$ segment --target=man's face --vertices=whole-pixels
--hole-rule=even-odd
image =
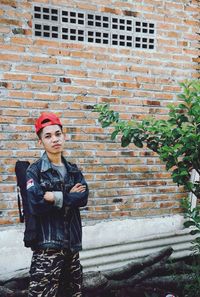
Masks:
[[[44,148],[47,153],[54,154],[60,153],[63,151],[65,140],[65,138],[60,126],[58,125],[51,125],[43,128],[40,138],[39,143],[42,144],[43,144]]]

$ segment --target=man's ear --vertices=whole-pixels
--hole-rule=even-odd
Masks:
[[[39,146],[40,145],[42,145],[42,143],[41,139],[38,139]]]

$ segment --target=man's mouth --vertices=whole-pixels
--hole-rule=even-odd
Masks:
[[[60,144],[56,144],[56,145],[51,146],[54,148],[60,148],[62,146]]]

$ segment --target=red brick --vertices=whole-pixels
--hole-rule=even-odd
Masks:
[[[200,23],[198,20],[186,20],[188,19],[184,20],[184,23],[188,26],[193,26],[198,28],[199,27],[199,23]]]
[[[104,7],[100,10],[105,13],[117,14],[115,15],[121,14],[121,10],[113,8],[108,7]]]
[[[63,75],[65,74],[65,70],[64,70],[59,67],[46,67],[46,66],[44,67],[43,65],[39,65],[39,70],[38,72],[46,74],[57,75]]]
[[[5,73],[3,77],[4,79],[9,80],[14,80],[23,81],[27,81],[28,79],[28,75],[14,74],[9,73]]]
[[[96,95],[105,96],[109,96],[110,92],[109,90],[105,89],[91,88],[90,87],[87,91],[88,94],[91,95]]]
[[[38,72],[39,67],[38,66],[28,65],[16,65],[15,68],[16,71],[25,72],[33,73]]]
[[[23,24],[21,21],[9,19],[5,19],[1,18],[0,20],[0,24],[6,25],[19,26],[21,27]]]
[[[96,84],[96,80],[86,79],[73,79],[73,84],[83,86],[81,85],[85,86],[89,86],[89,87],[97,85]]]
[[[5,109],[2,111],[2,115],[5,116],[18,116],[19,114],[19,110],[17,109],[14,110],[10,109]],[[25,110],[22,110],[21,108],[20,113],[20,117],[23,116],[29,116],[29,111]]]
[[[34,95],[34,98],[37,99],[42,100],[57,101],[59,99],[59,95],[49,94],[39,93],[38,95],[38,93]]]
[[[20,61],[21,60],[21,56],[20,55],[12,54],[1,54],[0,56],[0,60],[7,61]]]
[[[0,100],[0,106],[5,107],[19,107],[20,108],[22,104],[20,101],[12,100],[9,101],[9,102],[6,100]]]
[[[25,85],[26,89],[36,91],[41,91],[45,92],[49,91],[50,87],[48,84],[31,83],[29,85],[28,83]]]
[[[59,62],[63,65],[68,65],[77,67],[81,65],[81,61],[69,59],[63,59]]]
[[[108,64],[106,68],[111,70],[122,71],[126,72],[127,70],[127,66],[123,65],[115,64],[109,64],[109,66]]]
[[[118,80],[128,81],[132,81],[133,79],[133,77],[129,75],[115,75],[114,78]]]
[[[28,102],[24,102],[24,104],[23,104],[25,108],[33,109],[37,108],[38,109],[42,109],[42,111],[47,110],[49,105],[48,102],[38,102],[40,101],[36,102],[34,101],[30,101]]]
[[[17,44],[22,44],[28,46],[26,45],[31,45],[33,44],[33,40],[31,38],[27,38],[27,36],[23,37],[13,37],[11,40],[12,43]]]
[[[12,30],[6,27],[1,26],[3,27],[1,27],[0,25],[0,33],[5,34],[9,34],[11,31]],[[4,39],[0,38],[0,41]],[[3,45],[2,44],[2,46],[3,46]]]
[[[3,5],[7,5],[13,7],[17,7],[17,1],[11,0],[1,0],[1,4]]]
[[[133,93],[129,91],[125,90],[112,90],[111,94],[112,96],[127,97],[132,97],[133,95]]]
[[[10,91],[9,94],[10,97],[13,98],[18,98],[31,99],[33,96],[32,92],[23,91],[25,92],[17,91]]]
[[[86,71],[78,70],[66,70],[66,74],[69,75],[79,77],[86,77],[87,76],[87,72]]]
[[[1,44],[3,45],[0,45],[0,49],[3,51],[8,52],[8,51],[19,52],[23,52],[25,51],[25,47],[24,46],[10,45],[4,44],[6,45]]]
[[[110,75],[105,73],[96,72],[92,71],[90,71],[89,73],[88,71],[88,75],[87,73],[88,77],[102,78],[101,79],[105,80],[105,79],[109,80],[110,79]]]
[[[78,8],[85,10],[88,10],[97,11],[97,6],[92,4],[84,3],[78,3],[77,5],[77,9]],[[60,2],[57,0],[56,0],[56,1]]]
[[[52,40],[48,40],[38,39],[40,40],[35,40],[34,42],[34,46],[38,48],[39,47],[43,47],[47,48],[49,47],[53,47],[57,49],[59,48],[60,44],[61,43]]]
[[[30,62],[41,64],[57,64],[57,60],[56,58],[46,57],[34,57],[26,59]]]
[[[72,52],[71,52],[70,56],[74,57],[78,57],[86,59],[93,59],[94,58],[94,54],[92,53],[78,51],[74,51]]]
[[[42,75],[44,76],[39,75],[35,75],[30,78],[34,81],[45,82],[47,82],[52,83],[56,81],[56,79],[54,77],[50,76],[46,76]]]

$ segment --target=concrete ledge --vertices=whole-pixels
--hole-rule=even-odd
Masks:
[[[167,216],[159,218],[137,219],[138,220],[131,219],[119,220],[103,222],[88,226],[83,227],[83,250],[81,253],[81,260],[84,271],[110,269],[121,266],[133,260],[141,258],[159,250],[164,247],[169,245],[173,247],[175,251],[172,257],[181,257],[191,254],[190,250],[192,237],[188,233],[188,231],[183,229],[183,216],[179,215]],[[32,251],[23,246],[23,232],[24,224],[17,226],[1,227],[0,231],[0,279],[4,279],[13,276],[22,270],[28,270],[30,265],[32,255]]]
[[[83,230],[83,245],[84,249],[89,249],[94,248],[101,247],[113,244],[118,244],[132,241],[136,239],[142,238],[146,236],[150,236],[158,234],[168,233],[183,229],[183,216],[179,215],[175,215],[173,216],[166,216],[154,218],[129,219],[109,221],[105,222],[106,221],[90,226],[86,226]]]

